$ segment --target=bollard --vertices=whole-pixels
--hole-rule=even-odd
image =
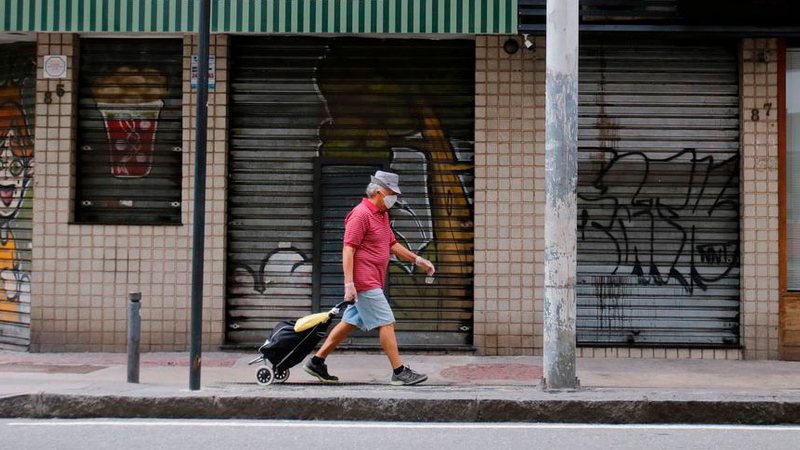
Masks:
[[[140,306],[141,294],[137,292],[131,292],[129,296],[128,325],[127,346],[128,353],[127,378],[128,383],[139,383],[139,365],[140,356],[139,352],[140,340]]]

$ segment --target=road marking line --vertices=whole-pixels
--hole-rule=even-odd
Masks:
[[[91,421],[76,421],[70,420],[56,421],[8,422],[7,426],[26,426],[30,427],[43,426],[69,427],[82,426],[135,427],[226,427],[279,428],[348,428],[377,429],[556,429],[571,430],[575,429],[636,430],[722,430],[745,431],[787,431],[800,432],[800,426],[708,425],[682,424],[563,424],[533,423],[529,424],[515,423],[376,423],[350,422],[312,422],[290,421],[250,422],[208,420],[198,419],[194,421],[171,421],[166,419],[162,421],[105,421],[101,420]]]

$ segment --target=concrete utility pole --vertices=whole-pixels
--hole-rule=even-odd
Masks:
[[[577,192],[578,86],[578,0],[547,0],[546,39],[546,147],[545,170],[546,181],[545,240],[544,356],[545,389],[574,389],[578,387],[576,372],[576,296],[575,289],[577,266]]]

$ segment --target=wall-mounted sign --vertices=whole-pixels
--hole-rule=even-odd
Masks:
[[[215,55],[211,54],[210,53],[209,58],[208,89],[215,89],[216,85],[215,71],[216,61]],[[198,55],[192,55],[191,70],[191,89],[193,90],[197,88],[198,82]]]
[[[67,72],[67,58],[63,55],[44,55],[43,66],[44,78],[48,78],[59,79],[66,78]]]

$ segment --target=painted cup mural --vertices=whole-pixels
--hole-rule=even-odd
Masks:
[[[75,166],[74,221],[80,223],[129,224],[181,224],[182,125],[181,58],[181,41],[177,39],[87,39],[81,41],[77,89],[77,148]]]
[[[108,138],[109,164],[112,176],[121,178],[145,177],[149,175],[154,162],[154,147],[158,122],[168,91],[167,77],[157,70],[150,68],[136,68],[121,66],[111,75],[100,77],[92,88],[92,92],[103,119]]]

